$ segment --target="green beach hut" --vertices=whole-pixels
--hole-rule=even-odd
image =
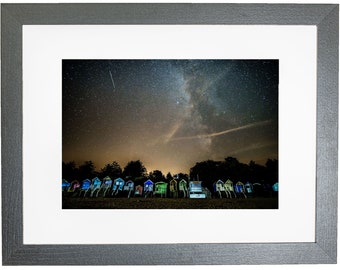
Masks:
[[[155,183],[155,189],[154,194],[156,195],[160,195],[160,197],[166,197],[167,195],[167,186],[168,184],[164,182],[159,182]]]

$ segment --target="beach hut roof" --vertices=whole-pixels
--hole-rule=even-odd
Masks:
[[[130,190],[128,189],[134,188],[134,182],[131,180],[129,180],[125,182],[125,186],[124,189],[126,190]]]
[[[153,183],[149,178],[148,180],[143,183],[145,184],[153,184]]]
[[[91,184],[91,180],[87,179],[86,179],[82,181],[82,186],[81,187],[82,189],[86,189],[90,188]]]
[[[70,184],[67,180],[63,179],[62,180],[62,187],[69,187],[70,185]]]
[[[190,181],[189,184],[189,188],[190,192],[202,192],[202,187],[201,183],[203,182],[200,181]]]
[[[156,186],[160,186],[164,185],[167,186],[168,184],[167,183],[160,181],[162,182],[156,182],[155,184]]]
[[[94,188],[97,188],[101,185],[102,181],[97,177],[96,177],[92,179],[92,182],[94,186]]]
[[[279,186],[279,185],[277,181],[272,187],[274,189],[272,190],[276,192],[277,190],[278,192]]]
[[[107,184],[112,184],[113,180],[112,179],[108,177],[109,178],[105,177],[103,180],[104,183]]]

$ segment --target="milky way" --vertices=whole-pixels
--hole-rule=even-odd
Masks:
[[[189,173],[189,169],[197,162],[209,159],[222,161],[225,157],[232,156],[247,164],[251,159],[262,164],[269,158],[278,159],[278,60],[63,60],[63,81],[62,128],[63,162],[74,161],[79,165],[86,160],[92,160],[98,169],[116,160],[123,168],[129,160],[141,160],[149,172],[158,169],[165,173]]]

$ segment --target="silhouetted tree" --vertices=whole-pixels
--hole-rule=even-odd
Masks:
[[[122,176],[122,170],[118,162],[114,161],[110,164],[106,164],[101,170],[100,173],[101,178],[108,176],[112,179],[115,179]]]
[[[73,161],[72,161],[65,163],[66,162],[62,162],[62,178],[65,179],[70,182],[77,179],[78,177],[78,168],[76,167],[76,163]]]
[[[213,184],[216,181],[222,177],[221,162],[219,161],[208,160],[206,161],[196,163],[196,165],[190,169],[190,179],[198,181],[196,180],[202,181],[202,185],[212,190]]]
[[[266,181],[270,183],[271,184],[273,184],[279,180],[278,175],[278,160],[274,159],[268,159],[265,165],[266,165]]]
[[[190,178],[193,180],[198,180],[202,181],[202,185],[208,187],[211,191],[213,187],[213,183],[220,179],[223,181],[229,179],[235,182],[237,181],[248,182],[248,181],[252,183],[257,182],[262,182],[266,179],[275,179],[277,182],[278,170],[278,164],[277,160],[268,160],[266,166],[258,164],[251,160],[248,165],[240,162],[234,157],[228,157],[223,161],[218,161],[208,160],[196,163],[195,166],[190,169]]]
[[[252,160],[249,162],[248,169],[247,177],[247,181],[252,182],[250,183],[260,182],[266,178],[266,169],[264,166],[257,164],[253,161]]]
[[[132,178],[132,177],[125,178],[126,180],[130,179],[134,181],[136,187],[138,185],[143,185],[144,183],[147,179],[147,178],[146,176],[143,176],[139,177]]]
[[[178,180],[185,179],[183,180],[189,181],[189,176],[188,174],[180,173],[176,173],[178,174],[174,174],[173,178],[177,179]]]
[[[236,158],[232,157],[227,157],[223,163],[223,170],[225,174],[225,177],[232,179],[233,179],[236,181],[242,180],[240,179],[242,178],[241,171],[242,171],[241,164]],[[243,169],[244,171],[244,168]]]
[[[140,160],[136,160],[138,161],[130,161],[125,167],[123,172],[123,176],[126,177],[135,178],[142,177],[146,177],[146,169]]]
[[[166,176],[166,181],[169,183],[173,178],[170,172],[168,172]]]
[[[91,179],[98,175],[96,174],[95,169],[95,168],[94,164],[90,159],[89,161],[85,161],[82,165],[79,166],[79,180],[83,180],[87,178]]]
[[[165,177],[164,176],[160,170],[155,170],[149,173],[149,178],[154,182],[163,182],[165,181]]]

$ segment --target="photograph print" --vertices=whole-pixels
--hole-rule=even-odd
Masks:
[[[63,59],[62,67],[62,209],[279,209],[278,138],[278,115],[279,61],[275,59],[237,60],[232,59],[178,60],[85,60]]]

